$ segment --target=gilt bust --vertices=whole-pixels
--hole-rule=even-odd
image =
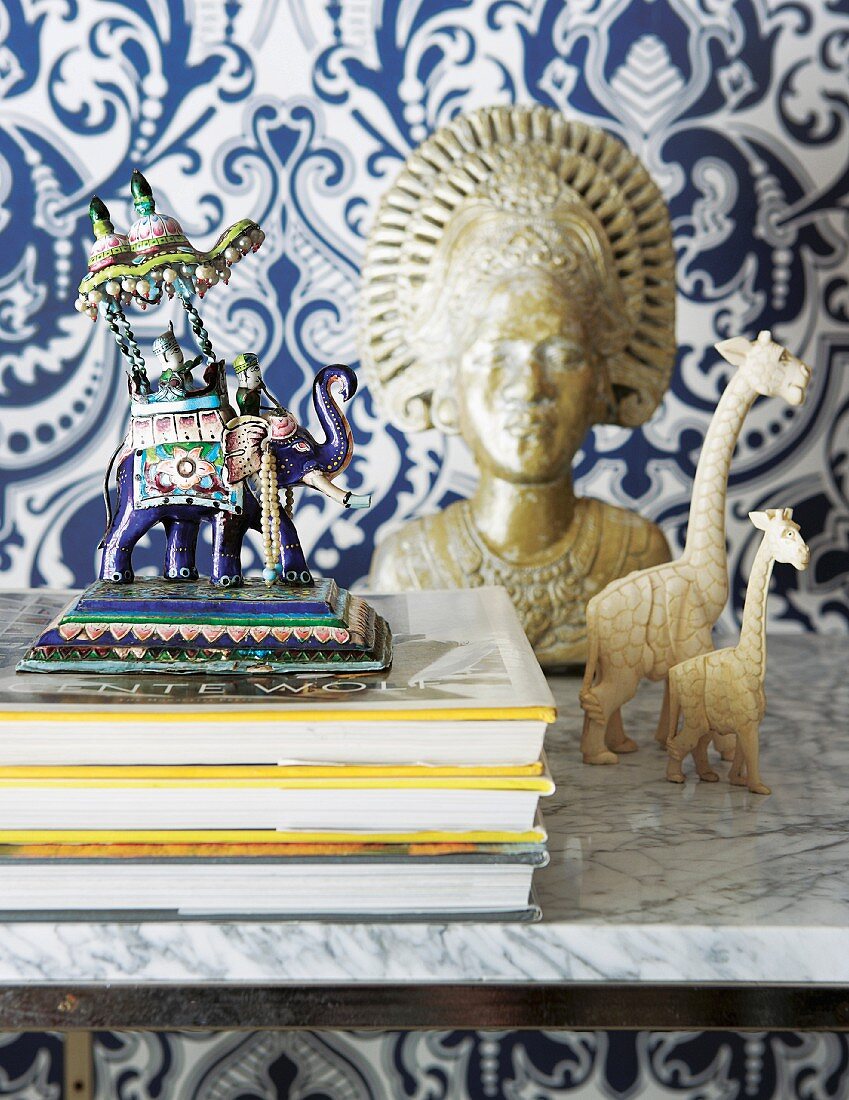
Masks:
[[[670,559],[667,544],[657,525],[630,511],[573,493],[572,462],[592,425],[610,423],[633,428],[650,417],[667,387],[674,359],[674,261],[667,207],[642,165],[615,138],[543,107],[513,107],[482,110],[451,122],[412,153],[379,210],[363,266],[362,365],[382,414],[403,430],[460,433],[473,453],[481,477],[473,496],[436,513],[411,520],[382,540],[373,557],[370,581],[376,591],[503,584],[509,591],[542,666],[552,668],[582,662],[586,655],[585,603],[614,578]]]

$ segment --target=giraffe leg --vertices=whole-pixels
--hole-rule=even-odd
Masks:
[[[735,748],[731,767],[729,771],[729,782],[733,785],[744,786],[748,785],[745,773],[745,762],[741,745],[739,739],[735,735]]]
[[[628,753],[636,751],[638,747],[636,742],[625,734],[620,707],[611,716],[608,723],[605,738],[606,747],[615,753]]]
[[[766,795],[771,794],[771,789],[762,782],[759,771],[759,731],[756,725],[742,726],[738,731],[738,740],[746,766],[747,779],[746,784],[749,790],[755,793]]]
[[[734,759],[737,741],[735,734],[728,734],[714,733],[713,738],[713,742],[717,750],[720,754],[723,760],[730,761]]]
[[[670,738],[667,748],[668,757],[666,778],[671,782],[684,783],[685,777],[681,765],[685,757],[692,752],[705,733],[704,729],[688,724],[685,717],[683,728]]]
[[[712,734],[709,732],[701,737],[697,743],[693,751],[693,757],[699,777],[702,781],[709,782],[716,782],[720,776],[710,767],[707,753]]]
[[[581,750],[584,764],[618,764],[618,755],[605,747],[605,738],[606,728],[605,724],[585,714],[581,742]]]
[[[664,689],[662,705],[659,719],[655,734],[655,740],[660,747],[666,749],[667,741],[669,734],[669,680],[667,676],[664,682]]]
[[[585,714],[581,746],[584,762],[590,764],[612,764],[618,762],[618,758],[607,738],[612,720],[623,704],[633,697],[636,690],[636,684],[624,679],[623,675],[617,675],[616,679],[600,677],[590,688],[580,691],[580,701]],[[615,726],[613,740],[616,745],[628,743],[619,719],[618,738]]]

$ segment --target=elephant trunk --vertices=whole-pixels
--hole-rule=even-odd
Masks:
[[[331,392],[331,385],[339,383],[342,400],[346,401],[353,396],[357,389],[357,378],[355,372],[347,365],[331,365],[321,369],[315,379],[313,387],[313,400],[317,416],[325,433],[325,441],[318,444],[317,457],[321,468],[328,477],[333,477],[345,469],[351,459],[353,451],[352,433],[348,422]]]

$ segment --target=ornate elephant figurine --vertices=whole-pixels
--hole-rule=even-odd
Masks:
[[[133,581],[131,558],[136,543],[156,522],[164,524],[167,542],[164,575],[172,579],[196,579],[195,552],[200,523],[209,520],[213,526],[212,583],[227,587],[242,584],[241,551],[245,532],[250,528],[266,535],[263,529],[263,510],[248,481],[264,463],[279,488],[307,484],[347,507],[366,508],[372,497],[348,493],[332,483],[352,458],[353,444],[349,424],[330,391],[337,383],[344,401],[357,391],[356,373],[343,364],[320,369],[313,384],[313,403],[326,437],[319,443],[287,410],[279,408],[264,416],[242,416],[228,422],[217,441],[206,436],[206,446],[223,448],[228,494],[221,500],[198,502],[205,488],[204,478],[198,478],[194,499],[185,487],[203,470],[204,454],[195,456],[196,446],[191,441],[182,448],[172,447],[169,452],[179,481],[180,499],[157,498],[138,506],[138,461],[145,451],[135,446],[126,448],[118,463],[118,505],[105,536],[100,577],[120,584]],[[290,512],[279,507],[275,494],[275,528],[279,536],[280,558],[273,571],[287,584],[313,583]]]
[[[349,400],[357,390],[356,374],[346,365],[324,367],[316,377],[313,387],[313,400],[317,415],[323,426],[326,438],[321,444],[285,409],[279,408],[263,416],[253,415],[242,416],[228,422],[224,436],[225,465],[230,484],[244,483],[253,475],[262,474],[261,509],[267,513],[269,505],[262,498],[268,494],[275,513],[274,522],[279,524],[279,561],[267,560],[264,575],[267,582],[272,582],[275,572],[291,583],[311,583],[312,577],[306,565],[295,528],[288,510],[279,508],[278,490],[300,484],[310,486],[347,508],[368,508],[371,503],[371,495],[352,494],[333,484],[333,479],[345,469],[354,453],[349,423],[332,397],[330,387],[338,382],[344,400]],[[274,525],[261,515],[258,529],[263,534],[267,552],[269,547],[268,530]]]

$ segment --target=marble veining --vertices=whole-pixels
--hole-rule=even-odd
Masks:
[[[589,767],[580,762],[578,676],[551,680],[561,714],[546,743],[558,791],[546,804],[552,862],[536,879],[545,919],[538,925],[459,923],[445,924],[265,922],[11,922],[0,925],[0,982],[291,981],[722,981],[849,982],[849,737],[849,643],[845,638],[800,636],[771,638],[767,678],[768,712],[761,730],[762,774],[775,793],[764,798],[722,781],[707,785],[690,776],[682,788],[664,780],[665,754],[652,744],[651,735],[660,701],[659,685],[647,685],[626,711],[626,725],[643,747],[614,767]]]

